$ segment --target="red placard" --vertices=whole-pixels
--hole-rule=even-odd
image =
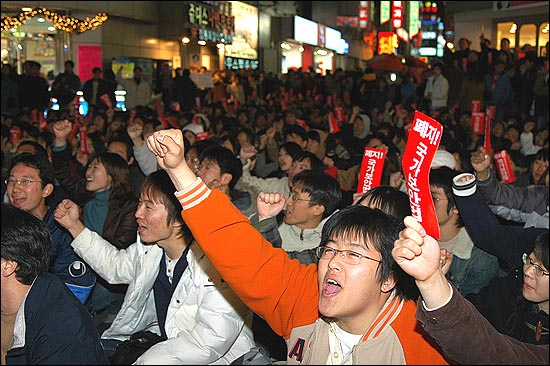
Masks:
[[[471,125],[472,131],[479,135],[484,134],[485,130],[484,129],[484,124],[485,114],[482,112],[472,112],[471,117]]]
[[[329,130],[330,134],[334,134],[340,131],[340,129],[333,112],[330,112],[328,117],[329,121]]]
[[[83,126],[79,128],[80,138],[79,137],[80,143],[80,152],[87,155],[89,152],[88,153],[87,138],[87,127],[85,126]]]
[[[515,175],[512,169],[509,155],[506,149],[501,151],[494,154],[494,159],[497,170],[499,176],[501,181],[507,183],[512,183],[516,180]]]
[[[381,178],[386,154],[386,150],[377,149],[368,147],[365,147],[362,161],[357,189],[357,193],[365,193],[372,188],[380,185]]]
[[[437,239],[440,238],[439,226],[430,189],[429,180],[429,175],[432,162],[440,142],[443,128],[442,125],[430,117],[416,110],[409,135],[402,161],[402,167],[407,186],[412,215],[423,227],[429,235]]]
[[[476,112],[480,112],[481,110],[481,101],[479,100],[472,100],[471,103],[471,111],[472,113]]]
[[[77,45],[78,63],[78,75],[83,83],[84,82],[94,77],[92,71],[94,67],[102,68],[102,45]]]
[[[208,132],[206,131],[204,132],[200,132],[196,134],[197,141],[207,140],[208,138]]]
[[[296,124],[307,130],[308,130],[308,129],[307,125],[305,121],[301,119],[296,119]]]
[[[491,154],[491,120],[490,118],[486,113],[485,118],[485,130],[484,147],[487,153]]]
[[[336,117],[339,123],[340,122],[345,122],[345,116],[343,107],[339,106],[335,108],[334,109],[334,110]]]

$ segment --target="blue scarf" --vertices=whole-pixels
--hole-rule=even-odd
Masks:
[[[101,235],[103,234],[103,228],[108,209],[110,189],[108,189],[103,191],[95,192],[95,196],[92,200],[85,204],[83,211],[83,220],[84,226],[90,230],[95,232]]]

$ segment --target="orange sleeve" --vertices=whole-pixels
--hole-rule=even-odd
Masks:
[[[405,356],[406,364],[441,365],[448,365],[449,361],[445,359],[441,350],[437,344],[423,329],[420,323],[415,317],[416,307],[416,303],[412,301],[405,301],[403,308],[397,319],[393,322],[392,327],[397,334],[402,346]]]
[[[229,200],[227,196],[218,190],[205,191],[202,182],[189,188],[188,192],[175,192],[183,206],[182,217],[193,233],[195,238],[216,269],[246,305],[266,320],[275,332],[288,339],[293,328],[313,323],[318,317],[318,291],[317,268],[315,264],[307,266],[302,264],[297,260],[290,259],[283,249],[273,247],[249,222]]]

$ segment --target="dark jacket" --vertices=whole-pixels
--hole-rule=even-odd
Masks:
[[[547,314],[541,311],[532,303],[522,297],[523,275],[522,253],[531,253],[532,249],[531,241],[539,235],[547,231],[546,229],[528,228],[517,226],[504,226],[500,224],[479,191],[469,194],[463,189],[454,185],[455,200],[460,211],[466,228],[476,246],[499,258],[506,267],[511,269],[506,277],[494,277],[488,285],[475,294],[470,294],[466,297],[491,324],[501,333],[509,335],[523,342],[538,344],[548,344],[548,335],[543,335],[537,342],[533,328],[540,320],[543,328],[548,328],[549,319]]]
[[[59,74],[54,81],[52,85],[51,93],[52,97],[56,98],[58,102],[61,107],[65,106],[72,102],[80,88],[80,78],[76,74],[64,72]]]
[[[16,344],[6,353],[6,365],[30,365],[47,364],[56,365],[109,364],[100,342],[100,338],[95,326],[87,310],[55,276],[48,274],[36,278],[24,302],[24,328],[16,323],[14,330],[14,341],[19,338],[22,343]]]
[[[137,209],[138,202],[137,198],[132,198],[124,201],[116,199],[110,199],[107,213],[103,227],[103,232],[99,234],[106,240],[119,249],[123,249],[134,243],[137,237],[137,223],[134,216]],[[66,191],[74,197],[75,201],[79,206],[83,206],[88,201],[94,198],[93,192],[86,191],[84,182],[72,175],[67,162],[71,157],[69,148],[62,150],[53,152],[52,161],[57,179]]]
[[[104,94],[108,95],[111,101],[113,108],[115,107],[116,103],[115,95],[114,90],[109,82],[101,78],[98,79],[98,88],[95,100],[93,97],[93,84],[94,80],[93,78],[86,81],[83,86],[82,90],[84,99],[92,105],[96,105],[102,109],[107,109],[107,105],[102,101],[100,97]]]
[[[20,110],[25,108],[31,111],[36,108],[42,111],[48,107],[50,100],[50,93],[48,90],[49,87],[47,81],[42,77],[26,75],[19,76],[18,85],[18,97]]]
[[[172,99],[178,102],[180,106],[182,111],[189,111],[193,109],[196,104],[195,99],[198,95],[198,89],[196,85],[189,76],[180,76],[182,77],[175,78],[172,87]]]
[[[451,301],[437,310],[427,311],[424,307],[420,298],[417,305],[416,318],[421,322],[424,329],[442,348],[447,357],[459,364],[470,365],[506,364],[547,365],[550,361],[548,344],[544,345],[536,345],[524,343],[514,338],[501,334],[476,310],[474,306],[460,295],[454,286]]]

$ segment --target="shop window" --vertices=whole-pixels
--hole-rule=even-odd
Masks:
[[[519,29],[519,47],[521,47],[522,51],[525,52],[526,48],[530,48],[534,49],[536,47],[537,33],[537,29],[536,25],[532,24],[523,24]]]
[[[495,49],[500,49],[500,43],[503,38],[508,38],[510,41],[510,48],[515,48],[515,43],[517,27],[517,24],[513,22],[506,22],[502,23],[497,23],[497,42],[495,45]]]
[[[546,45],[549,41],[549,24],[550,23],[546,22],[541,24],[539,28],[538,39],[538,56],[542,57],[546,57],[547,55],[547,50]]]

